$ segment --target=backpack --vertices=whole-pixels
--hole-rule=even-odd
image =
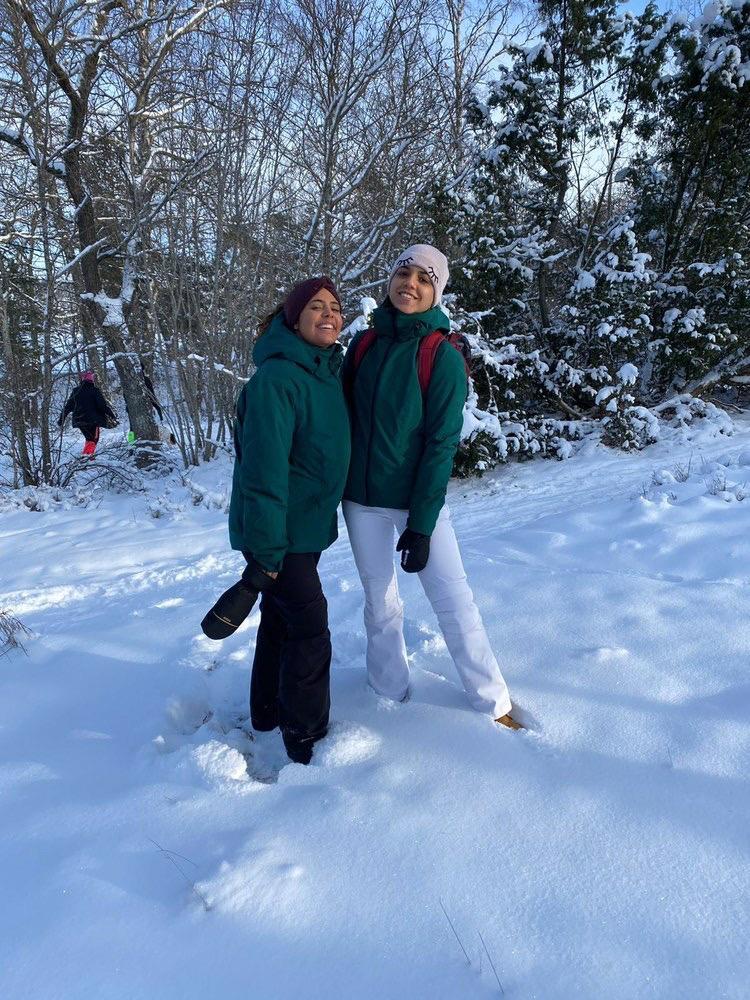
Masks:
[[[438,349],[443,342],[447,342],[461,354],[468,380],[471,374],[471,349],[466,336],[456,332],[446,334],[439,329],[421,338],[417,352],[417,373],[423,399],[427,393]],[[354,378],[365,355],[372,345],[377,335],[375,329],[367,329],[354,346],[353,365],[349,370],[345,389],[350,396],[353,387]]]

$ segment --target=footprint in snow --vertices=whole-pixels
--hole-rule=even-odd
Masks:
[[[279,730],[275,730],[268,733],[256,733],[253,737],[252,748],[245,756],[247,772],[252,779],[263,784],[274,784],[279,781],[279,776],[283,768],[290,764]]]
[[[313,760],[315,764],[327,768],[335,768],[360,763],[373,757],[379,751],[382,741],[381,737],[366,727],[359,724],[342,721],[336,721],[330,724],[328,736],[317,745]]]
[[[381,738],[364,726],[342,721],[335,721],[330,724],[328,735],[316,745],[311,765],[299,765],[289,760],[279,730],[275,730],[270,733],[256,733],[250,750],[245,754],[248,774],[257,781],[268,784],[278,782],[282,784],[319,784],[324,773],[363,762],[376,755],[381,745]]]
[[[170,751],[168,756],[164,758],[164,765],[168,768],[173,779],[191,786],[198,786],[211,789],[221,789],[233,792],[247,790],[249,781],[245,754],[217,739],[208,739],[195,744],[185,744]],[[164,738],[159,736],[157,743]]]

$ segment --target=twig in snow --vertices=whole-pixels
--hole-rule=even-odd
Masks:
[[[502,995],[506,995],[504,989],[500,980],[496,969],[483,937],[480,931],[478,931],[479,937],[497,982]]]
[[[195,863],[174,852],[165,849],[149,836],[149,841],[169,860],[183,877],[190,887],[193,892],[201,901],[206,913],[211,911],[211,906],[205,895],[199,890],[195,884],[175,860],[175,856],[195,866]]]
[[[17,618],[5,610],[0,610],[0,635],[2,639],[0,646],[0,655],[4,655],[9,653],[15,649],[20,649],[24,654],[28,655],[24,645],[19,636],[27,637],[31,636],[31,631]]]
[[[451,919],[446,910],[441,899],[439,899],[440,906],[453,933],[466,959],[468,965],[471,966],[471,961]]]

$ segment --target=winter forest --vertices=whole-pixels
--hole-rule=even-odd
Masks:
[[[353,324],[381,294],[385,269],[397,247],[420,239],[444,247],[452,263],[447,309],[474,349],[474,387],[456,473],[471,476],[513,457],[566,456],[593,429],[614,448],[641,449],[658,438],[662,424],[712,418],[741,405],[750,369],[748,266],[750,191],[750,4],[725,0],[696,10],[599,2],[524,3],[519,0],[365,2],[37,3],[4,0],[0,25],[0,304],[3,449],[13,456],[12,485],[59,484],[71,478],[53,423],[79,371],[92,368],[140,442],[159,438],[140,374],[141,361],[150,372],[185,466],[208,459],[230,440],[235,397],[251,371],[252,333],[291,282],[303,275],[328,272],[344,291],[347,320]]]
[[[0,1000],[749,1000],[750,964],[750,0],[0,0]],[[94,427],[74,407],[100,398]]]

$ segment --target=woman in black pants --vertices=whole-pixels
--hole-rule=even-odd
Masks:
[[[84,437],[83,455],[93,457],[99,438],[100,426],[115,427],[118,423],[116,415],[95,383],[95,375],[93,371],[86,371],[80,374],[79,384],[70,395],[58,419],[58,425],[62,428],[68,415],[72,413],[73,426],[79,429]]]
[[[337,340],[343,324],[339,295],[329,278],[319,277],[298,284],[262,327],[252,355],[257,369],[238,399],[234,439],[236,456],[229,516],[231,547],[242,551],[248,563],[241,583],[250,594],[261,592],[261,617],[252,672],[250,700],[252,728],[265,732],[279,726],[290,759],[309,764],[315,742],[326,734],[330,707],[329,682],[331,647],[326,604],[317,570],[321,552],[337,538],[337,508],[343,492],[350,456],[349,420],[340,379],[342,352]]]

